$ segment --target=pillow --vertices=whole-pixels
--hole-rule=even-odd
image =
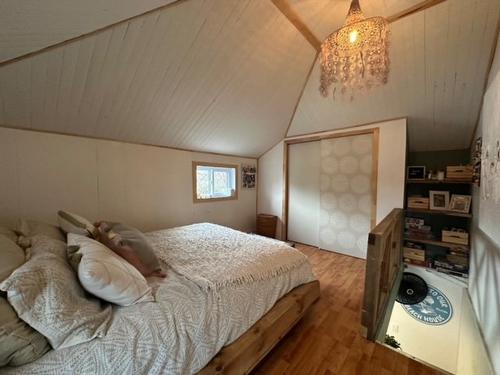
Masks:
[[[0,234],[0,260],[1,258],[0,267],[0,281],[2,281],[10,276],[11,273],[25,262],[25,254],[22,248],[20,248],[17,244],[7,237]]]
[[[20,366],[31,362],[39,358],[45,353],[50,350],[50,346],[45,337],[18,318],[16,313],[9,304],[5,298],[0,297],[0,366]]]
[[[68,243],[69,247],[78,246],[81,257],[78,267],[78,276],[83,287],[90,293],[107,301],[123,306],[128,306],[136,303],[154,301],[151,290],[146,280],[137,269],[111,250],[99,242],[81,235],[70,233],[68,235]]]
[[[165,277],[165,274],[162,272],[160,264],[151,246],[144,235],[137,229],[119,223],[103,222],[97,223],[97,228],[99,232],[99,241],[133,265],[140,273],[146,277],[153,276]]]
[[[17,237],[16,233],[12,230],[4,227],[0,227],[0,235],[3,235],[7,237],[13,241],[15,243],[17,243]]]
[[[0,289],[7,292],[8,301],[22,320],[46,337],[53,348],[63,348],[89,341],[96,337],[101,337],[105,335],[111,318],[112,310],[110,305],[104,306],[96,299],[87,297],[79,282],[75,273],[67,262],[65,243],[42,235],[32,237],[32,257],[0,284]]]
[[[32,220],[20,219],[17,224],[16,231],[20,237],[18,242],[21,246],[26,247],[31,245],[30,238],[36,235],[41,234],[56,240],[65,241],[65,238],[59,227],[54,225],[42,222]]]
[[[95,237],[97,234],[97,230],[95,226],[91,222],[84,218],[76,214],[65,211],[60,210],[58,213],[58,221],[61,228],[64,232],[69,233],[73,233],[85,236],[90,236]]]

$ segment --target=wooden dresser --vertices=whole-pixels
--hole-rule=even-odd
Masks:
[[[257,234],[271,238],[275,238],[276,234],[277,216],[266,214],[257,214]]]

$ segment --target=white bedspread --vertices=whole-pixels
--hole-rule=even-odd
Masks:
[[[168,276],[164,280],[153,279],[156,301],[127,307],[115,307],[113,319],[106,336],[81,345],[50,352],[34,363],[17,368],[1,369],[0,372],[21,374],[192,374],[202,369],[221,348],[233,342],[251,326],[274,305],[276,301],[296,286],[315,280],[308,261],[286,272],[276,273],[274,277],[241,284],[228,288],[206,289],[177,272],[175,263],[170,268],[165,265]],[[252,236],[255,242],[263,239],[257,236]],[[289,253],[296,255],[294,250],[288,249]]]

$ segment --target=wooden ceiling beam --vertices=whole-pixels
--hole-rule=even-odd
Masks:
[[[425,0],[413,6],[387,17],[387,21],[390,23],[394,22],[424,10],[430,8],[443,2],[447,0]]]
[[[294,9],[292,8],[287,0],[270,0],[278,9],[293,25],[304,37],[317,51],[320,51],[322,42],[318,39],[304,22]]]

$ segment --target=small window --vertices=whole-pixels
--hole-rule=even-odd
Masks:
[[[201,202],[219,200],[226,200],[237,199],[237,171],[238,167],[235,165],[217,164],[197,162],[193,162],[193,180],[194,202]]]

